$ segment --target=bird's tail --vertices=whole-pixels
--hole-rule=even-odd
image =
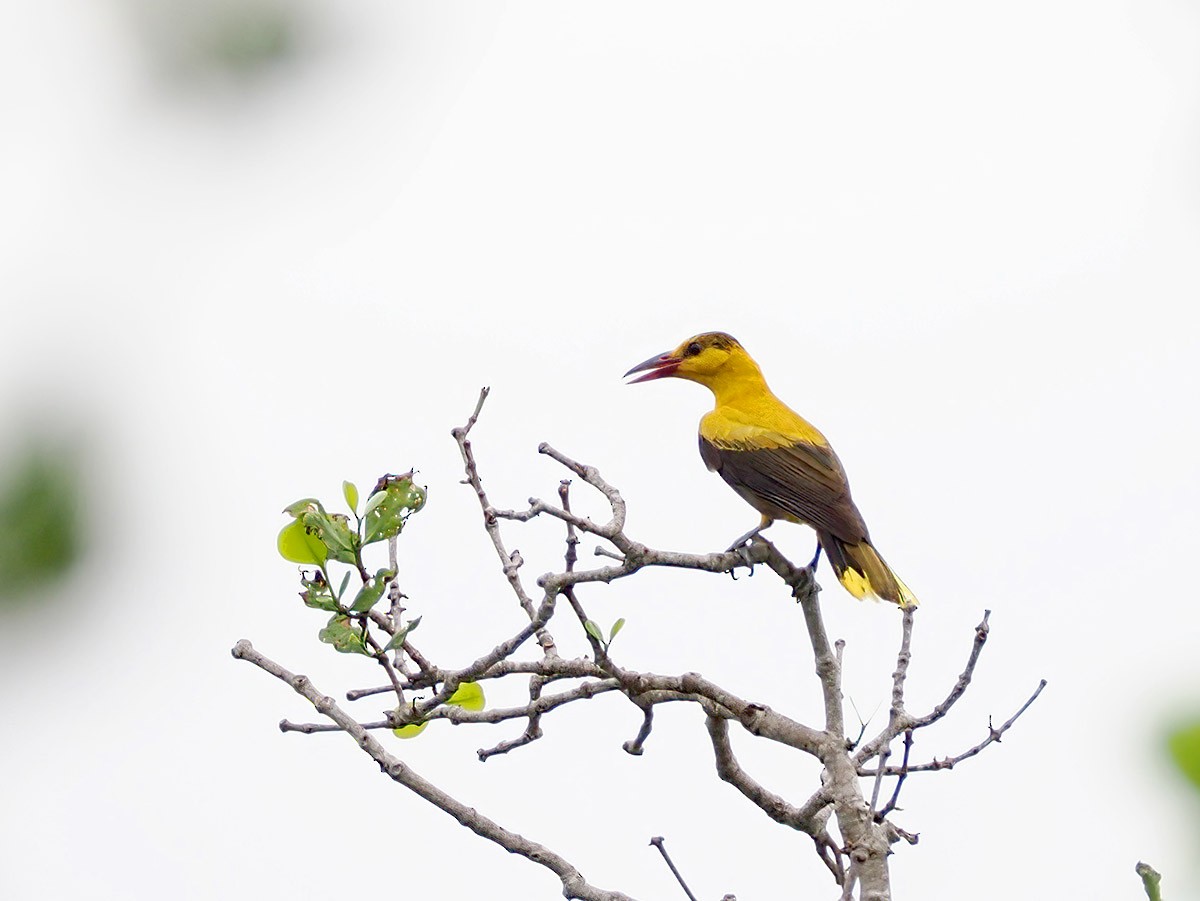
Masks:
[[[820,542],[834,568],[839,580],[848,591],[857,598],[873,597],[892,602],[902,608],[918,606],[917,598],[892,570],[867,540],[851,545],[826,532],[821,532],[819,536]]]

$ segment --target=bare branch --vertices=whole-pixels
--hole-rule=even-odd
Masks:
[[[710,715],[706,719],[706,725],[713,748],[717,772],[720,778],[736,788],[773,820],[816,838],[824,832],[824,823],[818,823],[816,816],[831,800],[827,793],[819,792],[803,807],[795,807],[779,796],[766,789],[746,773],[735,757],[729,737],[727,720]]]
[[[993,726],[989,717],[988,737],[976,745],[957,755],[940,760],[936,759],[926,763],[907,766],[905,772],[924,772],[950,769],[959,763],[978,754],[991,743],[1000,741],[1001,737],[1034,702],[1048,683],[1043,679],[1031,695],[1013,715],[998,728]],[[886,768],[885,775],[901,775],[902,768]],[[876,775],[874,770],[860,769],[859,774],[863,776]]]
[[[565,898],[586,901],[632,901],[628,895],[599,888],[589,883],[571,863],[546,847],[508,830],[439,789],[386,750],[365,730],[338,706],[334,699],[319,692],[307,677],[294,674],[257,652],[244,638],[233,647],[232,653],[235,658],[245,660],[284,682],[309,701],[320,714],[329,718],[371,757],[389,777],[451,816],[476,834],[553,872],[561,881]]]
[[[904,690],[908,667],[911,660],[911,640],[915,607],[909,606],[902,611],[902,625],[901,646],[897,656],[897,665],[893,675],[892,707],[890,712],[889,723],[895,723],[905,715]]]

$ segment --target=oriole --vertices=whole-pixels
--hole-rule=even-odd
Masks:
[[[735,338],[719,331],[693,336],[672,351],[652,357],[630,369],[625,376],[646,372],[631,383],[668,377],[683,378],[707,386],[715,396],[715,408],[701,419],[699,430],[700,454],[709,470],[715,471],[763,516],[759,525],[733,545],[740,545],[779,519],[809,525],[816,531],[819,542],[843,586],[856,598],[875,597],[906,607],[917,605],[917,599],[872,546],[864,520],[852,499],[844,469],[822,433],[779,400],[769,388],[759,367]]]

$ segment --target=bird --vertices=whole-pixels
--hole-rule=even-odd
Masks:
[[[814,569],[823,549],[840,582],[853,597],[887,600],[903,609],[917,606],[917,598],[876,551],[862,516],[852,498],[844,468],[823,433],[773,395],[757,363],[736,339],[724,332],[706,332],[689,338],[673,350],[652,357],[630,368],[625,376],[644,373],[627,384],[671,377],[697,382],[713,391],[715,407],[701,418],[699,429],[700,454],[709,471],[714,471],[762,516],[759,525],[737,540],[730,549],[739,548],[777,520],[808,525],[816,531],[819,547],[811,565]]]

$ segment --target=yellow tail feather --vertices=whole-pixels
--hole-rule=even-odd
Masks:
[[[898,576],[894,573],[874,548],[866,541],[849,546],[832,535],[822,534],[821,542],[842,584],[851,594],[860,599],[871,597],[895,603],[902,609],[919,605],[917,598]]]

